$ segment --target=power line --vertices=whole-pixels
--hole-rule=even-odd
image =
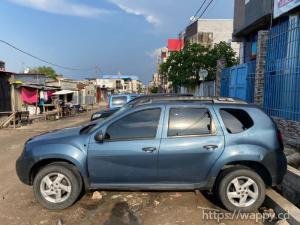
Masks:
[[[199,20],[200,19],[201,19],[204,14],[208,9],[210,5],[211,5],[214,0],[212,0],[210,1],[202,12],[200,16],[198,18],[197,16],[200,12],[204,6],[206,4],[207,0],[204,0],[199,8],[196,12],[192,18],[191,16],[191,18]],[[192,21],[190,21],[187,26],[188,26],[192,23],[190,22],[194,22],[194,20]],[[180,36],[182,32],[180,32],[179,35]]]
[[[208,0],[204,0],[199,8],[196,12],[193,17],[196,17],[199,13],[207,1]]]
[[[201,18],[205,13],[214,0],[211,0],[206,7],[202,13],[199,18]]]
[[[55,63],[53,63],[39,57],[35,56],[32,54],[19,48],[14,45],[10,43],[0,39],[0,42],[20,52],[33,58],[37,60],[53,66],[63,69],[67,70],[80,71],[89,71],[95,69],[93,68],[78,68],[62,66]]]

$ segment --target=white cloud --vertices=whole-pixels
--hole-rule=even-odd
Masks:
[[[96,8],[83,4],[81,4],[73,3],[68,0],[8,0],[11,2],[22,6],[29,7],[34,9],[56,14],[67,15],[85,17],[96,17],[100,15],[109,13],[111,11],[105,10],[107,9]]]
[[[151,58],[156,59],[160,56],[162,51],[165,47],[161,47],[163,48],[159,48],[152,50],[154,51],[147,51],[146,54],[147,55]]]
[[[160,18],[152,12],[152,10],[148,8],[144,2],[142,1],[137,1],[133,2],[132,0],[109,0],[110,2],[114,4],[126,13],[144,17],[145,20],[149,23],[155,25],[159,25],[161,22]],[[155,6],[155,3],[151,3],[154,4]]]

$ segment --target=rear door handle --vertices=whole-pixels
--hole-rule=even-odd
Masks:
[[[214,150],[219,147],[216,145],[207,145],[202,147],[206,148],[204,149],[210,150],[208,151]]]
[[[148,153],[152,153],[157,150],[155,147],[146,147],[142,149],[144,152]]]

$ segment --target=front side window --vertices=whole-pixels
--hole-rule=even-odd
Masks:
[[[211,125],[212,123],[210,114],[208,110],[209,109],[201,108],[171,108],[169,114],[169,122],[168,135],[169,137],[180,136],[203,135],[207,135],[212,133],[211,130],[212,130]]]
[[[156,137],[157,130],[161,113],[161,109],[157,108],[155,109],[148,109],[132,113],[124,117],[113,123],[107,128],[105,136],[106,140],[121,140],[144,139],[151,139]]]
[[[240,133],[250,128],[254,125],[254,123],[252,119],[246,111],[239,109],[220,109],[220,114],[224,123],[225,126],[228,133],[233,134]]]

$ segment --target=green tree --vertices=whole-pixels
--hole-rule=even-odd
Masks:
[[[158,93],[159,89],[158,91],[158,87],[151,87],[150,90],[151,93],[154,94]]]
[[[195,43],[191,44],[187,44],[182,51],[178,52],[172,53],[165,63],[162,63],[160,67],[160,73],[171,82],[174,88],[178,88],[182,86],[189,88],[193,88],[200,84],[199,73],[200,69],[204,69],[208,71],[208,75],[207,80],[214,80],[215,78],[217,63],[217,59],[225,58],[227,67],[237,64],[237,60],[234,52],[232,48],[225,42],[221,42],[210,49],[203,46]]]
[[[208,57],[209,63],[209,67],[207,68],[209,73],[207,80],[215,80],[216,71],[217,67],[217,61],[222,58],[225,59],[226,65],[226,67],[231,67],[238,64],[238,59],[236,56],[236,54],[229,44],[225,42],[220,42],[219,44],[215,44],[213,48],[211,49],[210,49]]]
[[[209,49],[201,45],[197,44],[188,44],[182,51],[173,53],[167,60],[165,63],[161,64],[160,69],[160,73],[170,81],[171,81],[173,86],[176,88],[183,86],[186,87],[196,87],[199,83],[199,70],[207,67],[207,54],[209,53]]]
[[[57,75],[55,70],[51,67],[42,66],[38,67],[30,68],[29,73],[38,74],[42,74],[46,75],[49,78],[56,80],[57,79]]]

